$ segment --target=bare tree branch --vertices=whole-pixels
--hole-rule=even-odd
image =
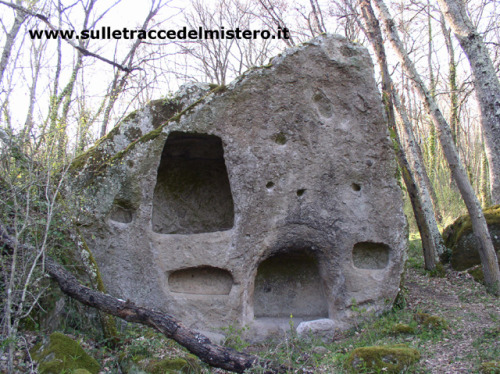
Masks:
[[[86,49],[76,44],[70,39],[64,39],[64,41],[79,51],[82,55],[87,56],[93,57],[97,59],[107,63],[125,72],[129,73],[134,70],[101,56]],[[11,8],[41,20],[52,30],[56,31],[58,29],[52,25],[47,16],[42,14],[31,11],[21,6],[15,4],[9,3],[3,0],[0,0],[0,4],[6,5]]]

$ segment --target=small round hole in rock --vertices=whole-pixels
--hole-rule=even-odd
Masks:
[[[270,181],[266,184],[266,188],[271,189],[276,185],[271,181]]]
[[[286,136],[283,132],[279,132],[274,136],[274,140],[276,144],[282,145],[286,144],[287,140]]]
[[[351,186],[354,191],[359,191],[361,190],[361,186],[358,184],[354,183],[353,182]]]
[[[307,189],[300,189],[296,191],[297,196],[303,196],[306,190]]]

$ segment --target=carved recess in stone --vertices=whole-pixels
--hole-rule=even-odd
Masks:
[[[109,218],[111,221],[128,224],[132,222],[134,215],[135,211],[130,204],[124,201],[120,201],[114,200],[110,213]]]
[[[389,264],[389,259],[390,249],[388,245],[382,243],[364,242],[360,242],[355,244],[353,248],[353,254],[352,252],[354,266],[361,269],[383,269]]]
[[[317,90],[313,96],[313,101],[316,105],[320,113],[323,117],[330,118],[333,116],[333,107],[331,102],[328,98],[321,90]]]
[[[256,318],[270,317],[275,318],[290,318],[290,314],[296,317],[319,318],[328,316],[328,309],[322,280],[319,272],[317,259],[305,250],[281,253],[267,259],[261,263],[258,269],[255,281],[254,300],[254,314]]]
[[[229,295],[233,284],[233,278],[230,272],[226,270],[214,267],[206,266],[201,267],[196,267],[178,270],[171,273],[168,278],[168,285],[171,292],[196,295]]]
[[[221,138],[212,135],[174,132],[168,136],[162,155],[158,170],[157,181],[154,193],[152,219],[153,231],[164,234],[188,234],[228,230],[232,228],[234,219],[234,206],[224,159]]]

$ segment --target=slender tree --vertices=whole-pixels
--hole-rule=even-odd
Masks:
[[[496,71],[483,40],[467,14],[466,3],[462,0],[438,0],[439,5],[446,20],[451,27],[470,63],[474,79],[474,85],[481,112],[481,122],[485,143],[485,147],[488,158],[491,189],[491,196],[494,204],[500,204],[500,83]]]
[[[458,112],[459,106],[458,97],[457,74],[457,64],[455,60],[455,52],[451,38],[450,31],[446,26],[443,15],[440,19],[440,24],[446,47],[448,54],[448,63],[449,71],[448,75],[450,106],[450,117],[449,122],[451,126],[453,138],[456,145],[458,144],[459,134],[459,117]]]
[[[50,21],[48,16],[36,12],[17,4],[7,2],[3,0],[0,0],[0,4],[4,5],[18,11],[22,14],[40,19],[52,30],[58,30],[58,27],[54,26]],[[109,64],[114,66],[119,69],[125,71],[130,70],[126,67],[108,59],[96,53],[91,52],[88,49],[82,48],[72,41],[71,39],[65,38],[64,40],[65,42],[81,52],[86,56],[90,56]]]

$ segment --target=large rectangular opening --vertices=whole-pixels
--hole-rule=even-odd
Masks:
[[[255,281],[254,298],[254,317],[259,318],[284,318],[289,319],[291,315],[309,319],[328,318],[328,307],[323,284],[319,271],[317,259],[306,250],[279,253],[267,259],[259,265]]]
[[[224,159],[222,142],[219,137],[212,135],[176,132],[172,132],[168,137],[162,155],[157,176],[157,183],[154,191],[152,221],[153,231],[164,234],[189,234],[220,231],[232,229],[234,220],[234,206]]]

